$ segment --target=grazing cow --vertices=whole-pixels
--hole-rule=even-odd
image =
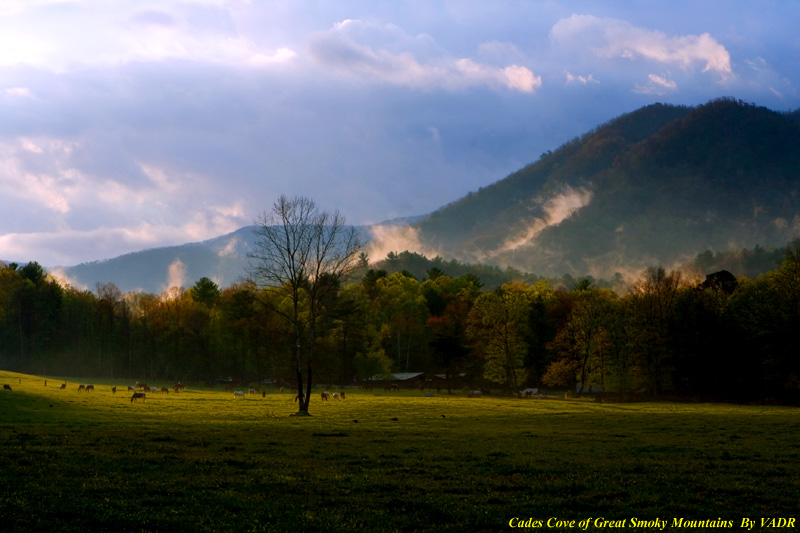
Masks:
[[[112,394],[115,394],[116,392],[116,386],[112,386]]]
[[[160,392],[168,394],[169,392],[169,388],[165,387],[162,387],[160,390]]]
[[[250,388],[248,390],[248,394],[251,396],[257,392],[256,389]]]
[[[177,393],[182,390],[186,391],[185,390],[186,386],[183,382],[179,381],[180,382],[176,382],[173,387],[175,392]]]
[[[158,393],[158,388],[156,387],[150,387],[150,390],[151,394],[155,394]]]
[[[62,390],[66,389],[66,382],[65,382],[60,386],[60,390]]]
[[[3,387],[4,390],[12,391],[12,389],[9,384],[4,384]]]
[[[83,384],[80,384],[78,390],[79,391],[84,391],[86,388],[87,387]]]
[[[85,390],[87,392],[93,392],[94,390],[94,385],[92,384],[88,384],[90,385],[86,385]]]
[[[234,391],[234,399],[240,398],[244,399],[244,393],[241,391]]]
[[[146,404],[146,396],[144,392],[134,392],[131,398],[131,403],[138,400],[138,399],[142,399]]]
[[[345,391],[341,391],[340,394],[341,399],[344,400],[345,398]]]
[[[143,383],[141,383],[137,381],[135,385],[136,390],[140,390],[144,391],[148,389],[149,388],[147,384]]]
[[[335,400],[339,400],[340,398],[340,396],[338,392],[334,392],[333,395],[333,399]]]
[[[329,395],[328,391],[323,391],[321,394],[321,401],[328,401],[329,397]]]

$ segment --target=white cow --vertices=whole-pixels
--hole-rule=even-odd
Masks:
[[[251,396],[257,392],[256,389],[252,388],[249,388],[249,395]]]
[[[234,399],[240,398],[244,399],[244,392],[240,391],[234,391]]]

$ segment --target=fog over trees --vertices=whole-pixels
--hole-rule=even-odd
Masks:
[[[299,266],[294,279],[253,271],[254,279],[222,288],[206,277],[187,288],[175,287],[161,294],[123,293],[111,282],[86,290],[60,285],[37,263],[0,265],[0,366],[6,369],[55,376],[81,376],[136,380],[179,379],[208,385],[224,375],[250,382],[268,380],[309,394],[312,385],[358,385],[375,376],[410,371],[439,375],[438,387],[458,393],[464,389],[490,389],[510,395],[527,386],[585,394],[602,392],[607,400],[676,396],[704,400],[758,401],[768,399],[794,403],[800,400],[800,269],[800,239],[789,244],[779,267],[750,280],[723,270],[709,274],[702,281],[656,266],[645,269],[634,284],[627,288],[587,277],[557,281],[522,276],[489,289],[475,273],[448,274],[445,262],[417,277],[407,269],[392,272],[384,268],[388,262],[398,267],[425,259],[405,252],[371,264],[354,242],[347,241],[331,271],[321,269],[323,255]],[[269,255],[260,255],[262,269]],[[299,410],[308,412],[308,401]]]

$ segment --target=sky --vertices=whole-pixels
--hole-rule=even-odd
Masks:
[[[504,1],[456,1],[58,0],[0,0],[0,259],[56,267],[109,258],[133,251],[208,239],[253,223],[282,194],[308,196],[324,210],[339,210],[354,225],[428,213],[536,161],[540,155],[617,116],[655,102],[696,106],[726,95],[781,111],[800,109],[800,3],[792,0]]]

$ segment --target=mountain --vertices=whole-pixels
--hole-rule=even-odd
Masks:
[[[58,268],[55,273],[74,285],[94,289],[97,284],[112,282],[124,292],[140,291],[148,293],[159,294],[175,286],[187,288],[203,277],[207,277],[223,288],[247,278],[250,263],[247,255],[253,250],[258,237],[255,232],[257,226],[246,226],[231,233],[200,242],[156,248],[127,254],[108,260],[83,263],[75,266]],[[369,227],[356,227],[360,239],[368,241]],[[407,221],[399,220],[388,221],[383,224],[405,224],[420,217],[412,217]]]
[[[725,97],[695,108],[655,104],[621,116],[570,142],[510,176],[442,208],[414,224],[419,245],[428,252],[461,260],[513,266],[523,271],[552,276],[569,274],[608,277],[617,272],[634,275],[647,266],[683,264],[705,250],[723,251],[760,246],[783,246],[800,232],[800,112],[781,113]]]
[[[617,272],[634,278],[647,266],[662,265],[668,267],[691,264],[697,255],[708,250],[724,252],[749,248],[782,246],[800,234],[800,112],[782,113],[727,98],[696,107],[654,104],[619,117],[541,156],[537,161],[499,181],[426,215],[359,228],[365,240],[374,234],[380,240],[370,252],[373,261],[386,257],[386,251],[410,250],[467,263],[483,263],[551,277],[592,275],[597,278],[611,278]],[[113,259],[60,269],[69,281],[92,289],[98,283],[114,282],[125,292],[135,290],[158,293],[174,285],[188,287],[205,275],[225,287],[247,276],[247,255],[254,243],[253,227],[247,227],[207,241],[128,254]]]
[[[248,263],[247,256],[256,239],[253,226],[248,226],[231,233],[201,242],[151,249],[127,254],[108,260],[85,263],[74,266],[60,268],[57,273],[63,276],[72,284],[93,289],[96,284],[115,283],[123,292],[138,291],[159,294],[173,286],[189,287],[202,277],[211,278],[221,286],[226,287],[238,281],[246,275]]]

